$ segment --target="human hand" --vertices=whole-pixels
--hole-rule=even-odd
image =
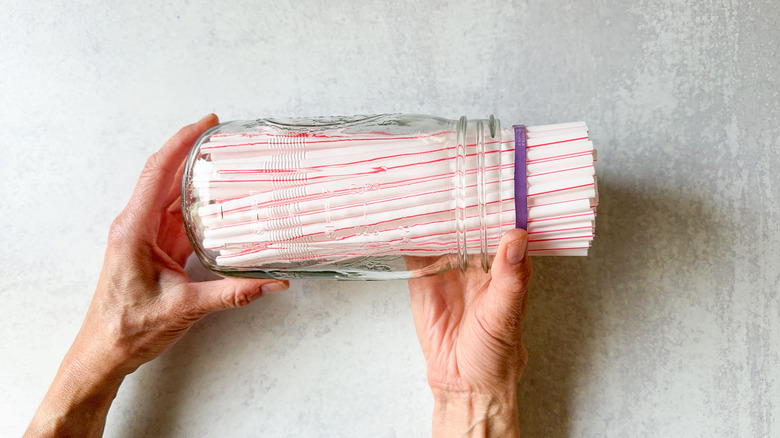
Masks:
[[[528,357],[522,341],[522,325],[527,305],[527,286],[531,276],[531,263],[527,256],[527,233],[519,229],[508,232],[502,239],[490,272],[486,273],[479,269],[471,269],[464,273],[458,270],[447,271],[437,275],[409,280],[412,311],[417,332],[427,364],[428,382],[433,392],[435,405],[433,428],[434,436],[518,436],[519,432],[516,404],[516,386]]]
[[[199,136],[219,121],[214,114],[182,129],[148,160],[128,205],[111,226],[105,260],[94,298],[77,341],[84,341],[101,351],[93,353],[112,365],[119,374],[128,374],[144,363],[156,357],[179,339],[197,321],[211,312],[246,305],[266,292],[276,292],[287,288],[287,282],[273,280],[223,279],[200,283],[191,281],[183,269],[192,248],[187,238],[182,218],[181,203],[181,182],[185,157]]]
[[[181,207],[181,182],[184,160],[191,146],[201,134],[218,122],[217,116],[211,114],[198,122],[183,128],[148,160],[127,206],[111,225],[103,268],[99,278],[97,288],[81,328],[65,358],[52,385],[27,432],[28,436],[61,436],[73,432],[79,436],[100,436],[109,406],[123,378],[144,363],[154,359],[184,335],[193,324],[211,312],[246,305],[263,294],[281,291],[288,287],[288,283],[279,280],[225,279],[199,283],[191,280],[184,271],[184,265],[192,250],[184,229]]]

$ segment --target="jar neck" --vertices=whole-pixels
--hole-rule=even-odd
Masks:
[[[515,210],[514,205],[514,136],[511,129],[502,130],[500,120],[491,115],[488,119],[479,119],[469,120],[464,116],[457,121],[457,139],[455,175],[454,173],[456,237],[458,250],[458,265],[461,270],[472,268],[482,268],[486,273],[489,269],[498,244],[495,236],[500,236],[513,228]],[[475,249],[477,241],[479,250]]]

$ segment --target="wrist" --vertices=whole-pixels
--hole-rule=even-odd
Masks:
[[[497,393],[483,393],[464,391],[433,390],[434,397],[433,436],[438,437],[460,436],[469,437],[519,437],[519,422],[516,397],[516,390],[513,386],[505,391]]]
[[[109,366],[100,366],[89,353],[80,350],[75,342],[66,355],[47,394],[34,416],[25,436],[101,436],[109,409],[125,376]]]

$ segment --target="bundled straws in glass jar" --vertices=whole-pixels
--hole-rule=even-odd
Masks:
[[[377,116],[369,119],[339,120],[332,123],[320,119],[283,121],[228,122],[204,135],[190,157],[185,185],[191,236],[202,255],[207,253],[219,269],[249,269],[305,263],[323,265],[370,257],[407,256],[438,256],[461,252],[494,254],[503,233],[516,226],[519,215],[529,233],[529,255],[586,256],[593,237],[597,196],[594,166],[595,154],[585,122],[501,129],[492,119],[475,133],[460,132],[455,122],[424,116]],[[525,202],[515,203],[515,164],[517,144],[525,147],[525,162],[518,175],[525,180]],[[526,214],[515,215],[516,205],[521,205]],[[490,129],[490,135],[480,137],[480,129]]]

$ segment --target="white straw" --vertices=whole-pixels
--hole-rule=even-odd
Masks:
[[[452,133],[415,136],[403,136],[380,133],[349,136],[338,130],[326,130],[317,134],[282,136],[267,132],[214,133],[200,146],[201,158],[194,163],[190,184],[201,202],[195,212],[202,228],[202,248],[217,252],[216,263],[224,267],[257,267],[298,262],[330,264],[365,256],[442,255],[457,252],[455,209],[465,207],[465,245],[469,253],[479,253],[482,245],[479,229],[490,253],[496,252],[501,235],[514,225],[514,134],[511,128],[500,131],[501,144],[494,144],[483,154],[477,154],[476,142],[467,138],[465,161],[484,164],[483,174],[472,168],[465,175],[467,197],[458,200],[452,181],[457,168],[455,146],[451,144]],[[594,163],[595,153],[584,122],[527,127],[526,157],[529,251],[531,255],[586,255],[593,237],[597,199]],[[477,189],[481,180],[485,189]]]

